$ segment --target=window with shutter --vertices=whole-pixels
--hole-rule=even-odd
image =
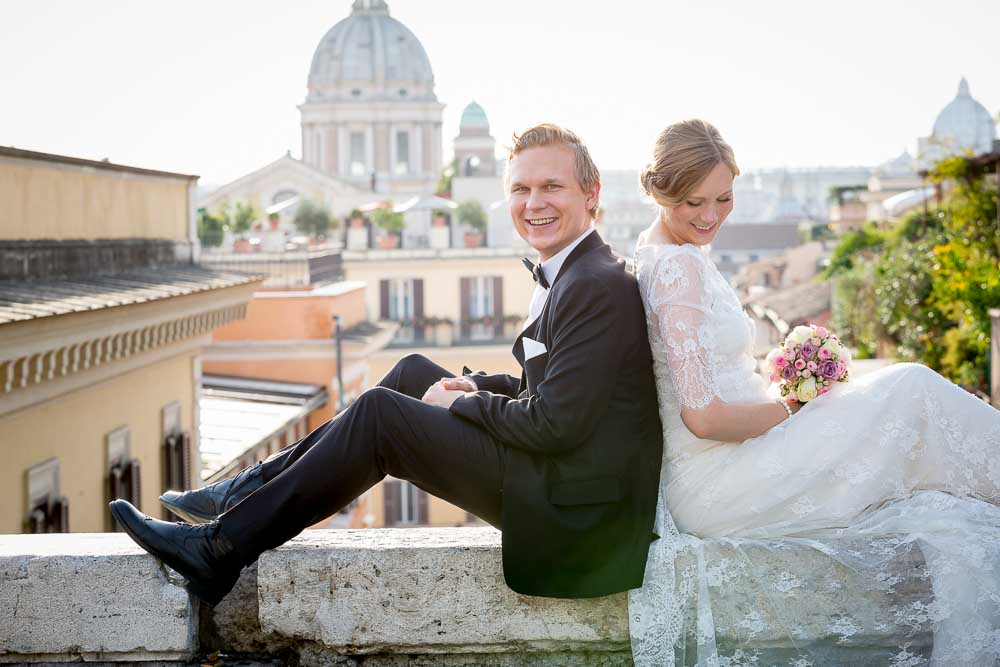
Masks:
[[[386,278],[379,281],[380,291],[380,311],[379,318],[382,320],[389,320],[390,318],[389,311],[390,313],[389,304],[390,300],[389,291],[389,282]]]
[[[467,340],[470,336],[470,327],[472,282],[473,278],[463,277],[460,280],[460,335],[463,340]]]
[[[503,297],[503,280],[502,276],[496,276],[492,277],[493,303],[494,336],[500,338],[504,338],[504,317],[505,315]]]
[[[415,486],[412,487],[416,497],[416,502],[415,523],[422,525],[426,525],[429,524],[429,520],[428,503],[429,499],[427,493]]]
[[[141,470],[139,460],[130,456],[130,437],[128,427],[124,425],[106,435],[106,459],[107,463],[106,494],[106,502],[117,499],[125,499],[141,510]],[[106,514],[106,526],[109,531],[120,531],[109,510]]]
[[[420,341],[425,340],[424,311],[424,283],[423,279],[412,279],[413,291],[413,306],[414,336],[415,340]]]
[[[400,485],[398,480],[387,479],[383,480],[383,499],[384,521],[385,526],[393,526],[398,524],[400,519]]]
[[[467,304],[463,314],[463,337],[470,341],[491,341],[496,337],[497,323],[499,322],[502,333],[502,297],[498,302],[498,295],[502,294],[498,287],[502,278],[489,276],[462,278],[463,284],[463,303]]]
[[[27,500],[28,500],[24,531],[28,533],[44,533],[69,532],[69,506],[67,498],[59,494],[59,464],[57,459],[53,458],[26,470]]]

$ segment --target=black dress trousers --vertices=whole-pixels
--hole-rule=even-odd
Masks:
[[[309,526],[337,512],[388,474],[413,483],[423,490],[472,513],[495,526],[500,527],[503,478],[509,451],[482,429],[442,408],[419,401],[431,384],[454,375],[420,355],[410,355],[402,359],[375,388],[365,391],[350,407],[309,434],[306,438],[270,457],[263,465],[264,485],[218,518],[222,532],[233,544],[245,565],[254,561],[263,551],[279,546]]]

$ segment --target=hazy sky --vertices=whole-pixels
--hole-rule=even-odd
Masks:
[[[936,113],[955,96],[960,76],[968,77],[972,94],[995,116],[1000,109],[1000,61],[996,39],[1000,8],[998,0],[783,2],[656,1],[652,2],[582,2],[578,0],[388,0],[392,15],[407,25],[424,44],[434,69],[437,95],[447,106],[444,117],[447,154],[463,107],[473,98],[485,107],[495,136],[504,143],[512,131],[546,119],[563,124],[583,135],[601,168],[636,168],[646,161],[656,133],[671,121],[698,115],[716,124],[735,149],[742,167],[874,164],[889,158],[930,132]],[[0,0],[0,144],[201,175],[203,183],[221,184],[280,157],[287,149],[300,156],[299,113],[312,54],[323,34],[349,13],[351,0],[209,0],[47,0]]]

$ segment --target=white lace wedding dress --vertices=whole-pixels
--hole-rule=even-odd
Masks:
[[[643,587],[629,593],[631,643],[636,665],[792,665],[877,664],[898,665],[1000,665],[1000,489],[1000,413],[922,365],[897,364],[839,386],[761,436],[737,444],[696,439],[680,419],[681,406],[704,407],[715,398],[731,403],[771,401],[752,355],[754,325],[704,249],[689,245],[644,245],[637,250],[636,265],[647,316],[665,444],[655,531],[661,537],[651,545]],[[899,645],[884,647],[882,662],[871,663],[871,637],[900,636]],[[875,595],[893,610],[889,617],[870,617],[863,595]],[[830,618],[801,618],[810,604]],[[802,549],[816,551],[816,559],[802,559]]]

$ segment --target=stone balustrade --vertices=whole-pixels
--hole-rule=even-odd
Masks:
[[[559,600],[518,595],[505,586],[502,575],[498,532],[490,528],[430,528],[356,531],[309,531],[280,548],[263,554],[255,567],[247,568],[233,593],[214,609],[191,603],[178,578],[120,534],[0,535],[0,663],[141,662],[180,664],[217,650],[246,664],[324,664],[393,667],[405,665],[478,665],[613,666],[630,664],[626,594],[587,600]],[[790,556],[801,561],[797,571],[814,573],[815,582],[801,582],[810,593],[789,600],[788,614],[802,621],[801,642],[822,653],[826,648],[846,658],[830,664],[868,664],[885,658],[884,649],[902,629],[887,621],[887,598],[851,587],[851,575],[806,546]],[[857,607],[872,623],[847,646],[829,633],[829,611],[842,595],[858,595]],[[741,614],[760,602],[750,580],[732,583],[741,592],[712,607],[719,618]],[[779,637],[759,636],[746,647],[776,659],[791,650]],[[732,543],[705,542],[706,559],[731,558]],[[902,594],[924,597],[930,584],[912,575]],[[778,562],[760,548],[754,561],[786,568],[790,557],[786,548]],[[917,563],[898,563],[898,573],[904,577],[918,569]],[[832,576],[845,581],[836,591],[818,583]],[[930,637],[908,637],[911,646],[927,646]]]

